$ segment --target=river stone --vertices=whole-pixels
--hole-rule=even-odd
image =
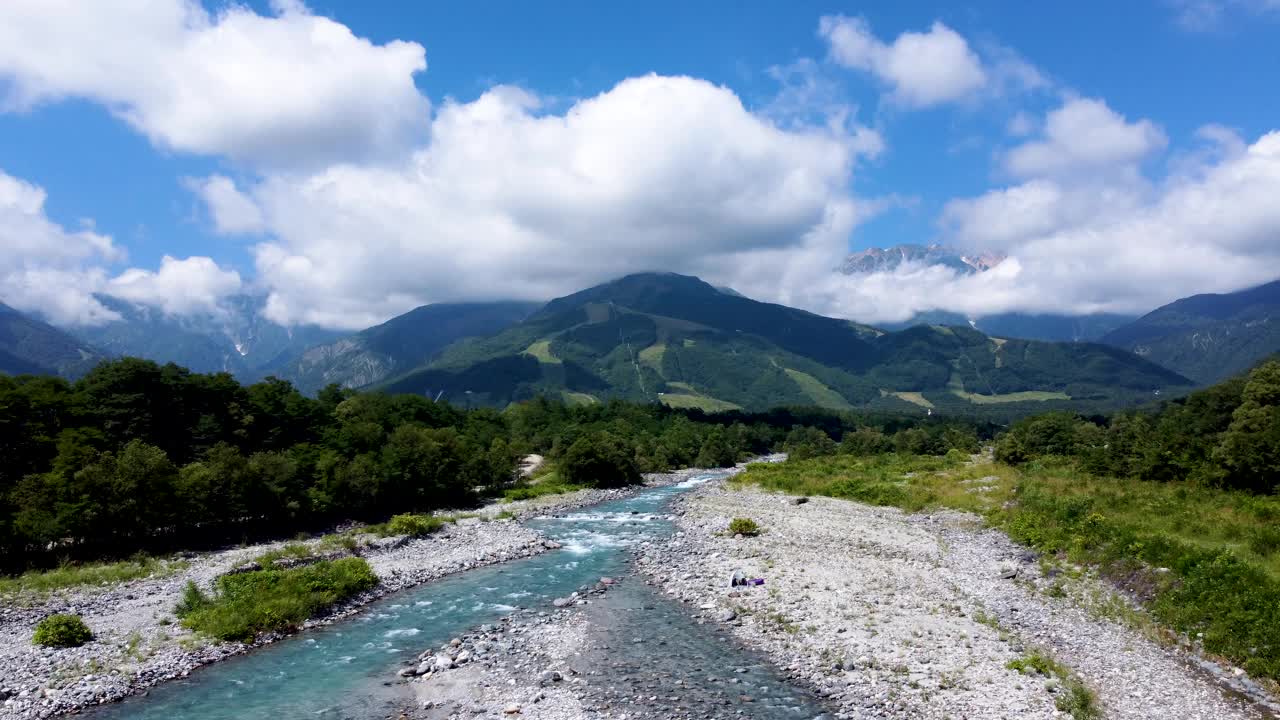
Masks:
[[[509,715],[517,714],[521,713],[521,706],[516,703],[510,703],[504,708],[503,713]]]
[[[438,672],[451,669],[454,665],[453,660],[445,656],[437,656],[433,665],[433,669]]]
[[[720,622],[731,622],[736,619],[736,613],[730,609],[723,609],[716,616],[716,620]]]
[[[559,608],[565,607],[572,604],[572,600],[568,598],[557,598],[553,600],[553,606]]]

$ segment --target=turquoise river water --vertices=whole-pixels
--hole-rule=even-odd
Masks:
[[[529,523],[564,545],[562,549],[525,559],[465,572],[387,596],[350,619],[299,634],[249,653],[196,670],[190,677],[162,684],[147,694],[85,713],[96,720],[252,720],[336,719],[369,720],[386,717],[406,696],[403,686],[393,682],[396,670],[408,659],[480,624],[493,622],[520,608],[548,609],[551,600],[604,577],[626,573],[629,545],[670,532],[672,524],[661,514],[672,496],[717,476],[710,472],[674,486],[644,490],[631,498]],[[606,602],[617,605],[593,612],[611,633],[642,634],[651,642],[628,642],[618,666],[683,671],[667,664],[691,663],[683,681],[696,694],[698,682],[719,682],[701,668],[737,668],[735,678],[762,700],[754,702],[745,716],[757,718],[814,718],[822,711],[791,688],[758,658],[727,640],[719,630],[695,623],[684,610],[637,582],[628,582],[623,593],[608,593]]]

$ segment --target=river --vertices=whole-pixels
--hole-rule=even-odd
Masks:
[[[243,655],[196,670],[187,678],[171,681],[143,695],[85,713],[95,719],[164,720],[336,719],[365,720],[384,718],[409,697],[403,685],[394,681],[396,669],[425,649],[438,646],[464,631],[522,608],[549,608],[550,602],[602,577],[626,573],[629,546],[672,531],[663,509],[674,495],[720,475],[711,471],[674,486],[647,489],[629,498],[553,517],[535,519],[528,524],[563,544],[562,549],[521,560],[465,572],[382,598],[352,618],[299,634]],[[823,712],[812,700],[786,683],[765,662],[727,640],[715,626],[696,624],[682,607],[657,595],[641,582],[627,582],[589,613],[600,632],[645,642],[618,642],[599,682],[646,685],[654,676],[681,677],[689,697],[712,696],[720,686],[716,673],[727,668],[753,696],[751,708],[734,712],[755,718],[813,718]]]

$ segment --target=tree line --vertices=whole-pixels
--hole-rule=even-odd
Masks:
[[[1047,456],[1074,457],[1086,471],[1096,475],[1161,481],[1190,480],[1212,486],[1268,494],[1280,491],[1280,360],[1269,360],[1248,373],[1164,404],[1156,410],[1118,413],[1107,417],[1086,417],[1065,413],[1052,413],[1020,420],[1001,436],[996,446],[996,458],[1016,465]]]
[[[715,414],[615,401],[585,407],[540,397],[499,410],[459,408],[418,395],[352,392],[331,385],[312,399],[275,377],[244,386],[227,373],[197,374],[175,365],[128,358],[101,364],[76,383],[45,376],[0,377],[0,565],[10,570],[74,559],[122,557],[134,552],[184,549],[319,529],[347,520],[379,521],[393,514],[464,506],[514,485],[518,458],[535,451],[552,458],[566,483],[613,486],[637,481],[641,473],[691,466],[724,467],[751,455],[784,449],[796,454],[820,454],[840,441],[923,452],[989,437],[993,426],[947,423],[940,420],[785,408],[762,413]]]

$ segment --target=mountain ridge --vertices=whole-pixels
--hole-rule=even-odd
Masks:
[[[1070,344],[991,338],[971,328],[918,327],[895,333],[800,310],[727,294],[695,277],[641,272],[555,299],[525,320],[493,336],[462,341],[445,348],[435,360],[380,384],[384,389],[497,405],[543,393],[559,394],[574,402],[594,402],[613,397],[711,409],[758,408],[789,404],[892,408],[922,411],[1031,403],[1039,410],[1058,404],[1135,402],[1158,390],[1190,386],[1188,379],[1115,348],[1088,343]]]

